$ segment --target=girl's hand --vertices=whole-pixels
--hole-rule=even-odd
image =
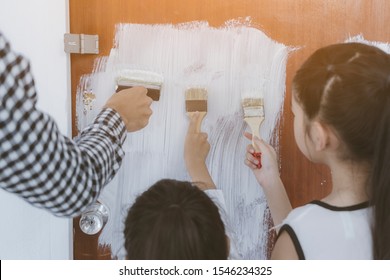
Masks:
[[[185,141],[184,156],[187,168],[188,169],[201,165],[205,165],[205,162],[210,149],[210,146],[207,140],[208,136],[207,133],[199,132],[196,131],[196,125],[199,117],[199,113],[195,113],[190,117],[190,121]]]
[[[188,130],[185,141],[184,150],[184,157],[187,170],[193,182],[197,183],[198,187],[203,190],[216,187],[208,171],[206,164],[206,159],[208,155],[210,149],[210,145],[207,140],[208,134],[202,132],[198,132],[196,128],[197,126],[197,122],[200,116],[199,113],[191,114]]]
[[[279,171],[276,153],[272,146],[266,143],[262,140],[256,137],[255,137],[254,141],[256,146],[257,146],[261,153],[261,163],[262,167],[258,168],[257,166],[259,162],[253,155],[255,151],[254,147],[250,143],[247,147],[245,158],[245,163],[248,167],[252,169],[257,180],[261,186],[266,187],[270,186],[274,183],[275,179],[279,179],[280,176]],[[252,141],[252,134],[245,132],[245,137]]]
[[[291,210],[292,208],[282,181],[280,177],[276,153],[274,149],[268,144],[256,137],[255,136],[254,143],[261,153],[261,161],[262,167],[258,169],[256,159],[251,155],[255,150],[252,144],[248,145],[246,155],[245,164],[251,168],[257,180],[261,186],[267,198],[267,202],[275,225],[281,224]],[[249,133],[245,133],[245,137],[252,141],[252,135]]]

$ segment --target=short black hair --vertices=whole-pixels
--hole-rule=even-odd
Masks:
[[[175,259],[227,259],[228,253],[228,246],[225,233],[225,229],[217,207],[207,195],[190,182],[164,179],[157,182],[141,195],[136,200],[129,210],[125,223],[124,233],[125,237],[125,247],[128,259],[166,259],[170,260]]]

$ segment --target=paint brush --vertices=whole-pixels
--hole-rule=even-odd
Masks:
[[[255,145],[254,140],[255,136],[260,137],[259,132],[260,126],[264,120],[264,101],[262,97],[257,98],[245,98],[242,100],[242,104],[244,112],[244,120],[250,128],[252,132],[252,144],[255,150],[253,155],[259,162],[256,168],[262,168],[261,161],[261,153],[258,149],[257,145]]]
[[[193,113],[199,112],[199,116],[198,121],[196,127],[196,132],[200,132],[201,126],[203,119],[207,113],[207,90],[203,88],[188,88],[185,93],[185,97],[186,111],[188,116],[191,117]]]
[[[154,101],[158,101],[160,97],[161,89],[163,82],[163,76],[157,73],[149,71],[139,70],[122,69],[118,72],[116,80],[117,85],[116,88],[116,92],[124,89],[133,87],[138,86],[142,86],[148,89],[147,95],[153,99]]]

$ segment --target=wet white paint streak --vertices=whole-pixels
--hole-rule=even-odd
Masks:
[[[347,42],[357,42],[366,44],[374,46],[379,48],[387,53],[390,53],[390,43],[388,42],[370,41],[366,40],[362,34],[348,38],[346,41]]]
[[[95,73],[82,78],[79,89],[79,96],[85,90],[91,90],[97,97],[85,115],[80,97],[77,108],[79,129],[89,123],[115,89],[115,73],[122,69],[134,69],[152,71],[162,74],[164,79],[160,100],[152,105],[153,113],[149,125],[141,131],[129,134],[125,144],[127,153],[120,171],[113,181],[105,189],[100,198],[112,210],[109,222],[101,235],[100,243],[111,243],[113,254],[124,259],[122,224],[125,218],[127,209],[137,196],[158,180],[164,178],[174,178],[180,180],[189,180],[183,160],[184,139],[188,123],[185,111],[185,91],[191,87],[200,87],[208,90],[208,112],[203,123],[203,130],[209,134],[211,149],[207,163],[217,187],[223,190],[231,220],[238,238],[238,245],[245,259],[265,259],[267,232],[265,217],[266,201],[263,193],[252,173],[244,164],[245,146],[250,143],[243,136],[246,127],[241,106],[241,99],[249,92],[259,92],[259,96],[249,96],[255,98],[263,97],[265,117],[260,134],[267,142],[272,136],[282,110],[285,90],[285,77],[286,61],[289,49],[284,45],[274,42],[258,29],[229,21],[223,28],[210,28],[206,22],[194,22],[178,25],[152,25],[122,24],[117,26],[115,47],[108,58],[102,58],[96,63]]]

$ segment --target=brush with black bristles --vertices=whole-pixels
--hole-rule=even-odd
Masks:
[[[261,125],[264,120],[264,101],[262,95],[258,92],[259,97],[253,98],[255,97],[245,98],[242,100],[242,104],[244,112],[244,119],[250,128],[252,132],[252,144],[255,150],[253,155],[259,162],[257,168],[262,168],[261,161],[261,153],[258,149],[254,142],[255,135],[260,139],[259,130]]]
[[[186,107],[186,111],[188,116],[191,117],[193,113],[199,112],[199,116],[196,128],[196,132],[200,132],[203,119],[207,113],[207,90],[204,88],[188,88],[185,93]]]

